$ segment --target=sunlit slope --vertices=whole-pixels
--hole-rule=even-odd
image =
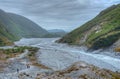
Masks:
[[[71,32],[65,36],[61,39],[58,41],[64,43],[75,44],[84,45],[90,48],[95,49],[103,48],[108,47],[110,46],[118,40],[119,40],[120,36],[120,4],[116,5],[114,5],[108,8],[103,11],[97,16],[93,19],[86,23],[80,27]]]

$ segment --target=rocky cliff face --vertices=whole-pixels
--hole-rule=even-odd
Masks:
[[[117,43],[120,41],[120,19],[119,21],[120,17],[120,4],[116,5],[114,5],[102,11],[100,14],[90,21],[86,23],[80,27],[71,32],[65,36],[61,39],[60,38],[59,42],[73,44],[77,44],[86,46],[91,49],[98,50],[96,49],[106,48],[111,46],[114,45],[113,47],[115,47],[112,49],[115,49],[120,46],[120,44]]]

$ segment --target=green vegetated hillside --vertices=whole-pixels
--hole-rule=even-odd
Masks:
[[[30,20],[22,16],[16,14],[4,12],[3,10],[0,10],[0,45],[6,45],[6,42],[14,41],[18,40],[23,37],[27,38],[31,38],[30,37],[32,38],[45,37],[43,36],[49,33],[44,29],[42,28],[41,27]]]
[[[18,34],[22,37],[42,37],[47,34],[49,33],[44,29],[40,27],[40,26],[28,19],[22,16],[16,14],[10,13],[8,13],[9,16],[16,25],[19,30],[19,33]]]
[[[2,23],[0,23],[0,46],[9,45],[14,44],[12,42],[13,38],[16,38],[11,34],[9,33]]]
[[[75,44],[84,45],[88,47],[96,50],[100,48],[105,48],[110,46],[114,44],[112,43],[114,43],[120,39],[120,4],[116,5],[114,5],[104,10],[97,16],[90,21],[86,23],[80,27],[71,32],[65,36],[61,39],[58,41],[60,42],[72,44]]]

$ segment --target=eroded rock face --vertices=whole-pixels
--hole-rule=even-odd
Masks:
[[[71,66],[68,68],[61,71],[57,71],[53,73],[47,74],[49,73],[39,73],[36,78],[37,79],[120,79],[120,73],[116,72],[108,71],[110,70],[101,69],[92,65],[89,65],[83,62],[77,62],[75,63]]]
[[[120,39],[114,43],[111,47],[112,50],[116,52],[120,52]],[[118,55],[120,55],[119,53]]]

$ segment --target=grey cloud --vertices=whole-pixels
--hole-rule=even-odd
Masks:
[[[60,28],[67,30],[71,30],[76,28],[84,23],[94,17],[102,10],[111,5],[115,4],[120,3],[120,0],[88,0],[0,0],[0,8],[6,11],[16,13],[25,16],[34,21],[38,24],[47,29]]]

